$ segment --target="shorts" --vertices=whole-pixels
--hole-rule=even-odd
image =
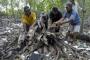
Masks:
[[[73,25],[75,26],[71,25],[70,24],[69,31],[72,32],[80,32],[80,25]]]

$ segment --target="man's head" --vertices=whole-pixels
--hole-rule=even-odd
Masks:
[[[52,10],[53,13],[56,14],[58,10],[58,8],[57,7],[53,7]]]
[[[24,10],[25,15],[30,15],[31,13],[30,9],[27,5],[26,7],[25,5]]]
[[[71,12],[72,10],[72,3],[68,2],[66,5],[66,8],[67,12]]]

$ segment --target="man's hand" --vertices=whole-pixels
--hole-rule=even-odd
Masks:
[[[62,25],[63,24],[61,20],[60,22],[55,22],[54,24],[58,25]]]
[[[56,27],[56,24],[53,24],[49,27]]]
[[[58,24],[58,22],[54,22],[54,24]]]

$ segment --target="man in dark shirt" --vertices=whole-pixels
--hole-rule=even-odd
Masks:
[[[62,14],[57,7],[53,7],[49,15],[51,23],[51,25],[55,22],[61,19],[62,18]],[[57,27],[55,31],[55,32],[59,32],[59,27]]]

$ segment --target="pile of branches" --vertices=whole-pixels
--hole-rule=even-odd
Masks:
[[[26,35],[23,33],[23,28],[21,28],[20,24],[16,24],[12,22],[11,24],[11,22],[7,24],[6,22],[5,23],[6,26],[4,26],[0,27],[0,42],[2,42],[4,43],[0,45],[0,60],[13,60],[19,56],[18,59],[22,54],[25,58],[26,60],[28,56],[29,57],[31,58],[31,57],[34,52],[35,55],[37,50],[38,53],[37,54],[41,56],[39,57],[44,60],[57,60],[61,59],[74,60],[78,60],[82,59],[87,60],[85,59],[90,59],[90,54],[89,56],[90,50],[85,48],[82,49],[78,48],[73,47],[75,46],[69,45],[68,41],[63,36],[62,34],[61,36],[61,32],[57,34],[58,33],[47,31],[43,33],[38,33],[34,30],[33,30]],[[85,38],[88,43],[89,41],[89,37],[86,35],[80,34],[82,35],[78,35],[77,38],[77,39],[81,39],[81,41],[84,41]],[[18,44],[19,42],[19,47],[17,46]],[[4,21],[8,21],[9,20],[4,20]],[[79,36],[81,37],[78,37]],[[81,38],[82,37],[84,38]],[[53,53],[54,52],[56,53]]]
[[[67,40],[63,38],[60,37],[62,36],[61,33],[56,34],[58,33],[47,32],[47,31],[43,33],[39,33],[39,34],[34,31],[34,34],[32,34],[33,36],[32,35],[31,37],[31,32],[29,37],[28,35],[28,38],[23,42],[21,46],[24,45],[26,45],[21,49],[22,53],[27,54],[25,55],[26,57],[29,56],[29,57],[32,56],[33,53],[37,51],[40,56],[41,54],[42,59],[47,60],[51,60],[49,59],[54,60],[58,60],[64,58],[62,59],[73,60],[71,59],[75,60],[86,59],[90,59],[89,56],[90,58],[90,53],[89,55],[90,51],[90,50],[85,48],[79,49],[81,48],[77,48],[71,45],[69,45]],[[83,36],[82,34],[81,36]],[[86,39],[85,37],[84,39]],[[53,53],[54,52],[56,53]]]
[[[15,20],[8,18],[0,18],[0,24],[1,22],[0,27],[0,60],[6,60],[4,58],[8,57],[9,56],[10,56],[12,51],[10,51],[11,49],[16,47],[18,42],[19,34],[21,33],[22,29],[19,22],[18,24],[17,24],[13,22]],[[13,60],[13,56],[12,59],[7,59],[9,60]]]

